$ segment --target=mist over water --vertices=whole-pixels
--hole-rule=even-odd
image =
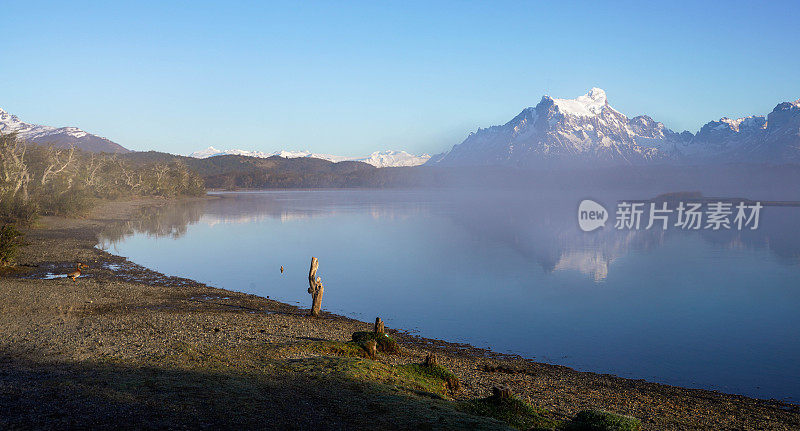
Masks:
[[[767,207],[761,212],[761,227],[753,231],[614,230],[613,209],[618,200],[650,198],[671,189],[646,183],[625,183],[613,190],[599,182],[556,187],[557,177],[549,184],[451,188],[435,190],[380,190],[274,191],[217,194],[218,199],[163,207],[100,239],[102,247],[166,274],[188,277],[219,287],[256,294],[308,307],[307,275],[310,256],[318,256],[325,293],[322,309],[369,321],[380,315],[390,327],[412,329],[425,336],[463,342],[584,370],[794,402],[800,400],[800,313],[796,312],[800,303],[800,207]],[[701,189],[705,195],[770,200],[797,200],[793,187],[773,187],[769,181],[749,188],[725,181]],[[589,197],[613,212],[605,228],[582,233],[577,224],[577,203]]]

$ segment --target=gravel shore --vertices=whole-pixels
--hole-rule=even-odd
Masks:
[[[421,338],[390,329],[404,350],[402,355],[381,355],[376,361],[390,365],[420,362],[430,351],[460,379],[460,390],[442,399],[400,388],[387,377],[375,373],[347,374],[324,343],[349,341],[353,332],[371,330],[372,324],[326,313],[319,319],[309,317],[306,310],[261,297],[210,287],[191,280],[160,274],[95,248],[100,230],[124,221],[144,205],[168,205],[169,201],[143,200],[105,203],[85,219],[41,218],[36,228],[27,229],[18,267],[0,271],[0,406],[0,428],[138,428],[393,429],[423,429],[506,428],[499,422],[472,416],[447,408],[448,399],[459,400],[488,396],[493,385],[507,384],[522,398],[549,412],[557,419],[568,419],[584,408],[599,408],[640,418],[645,429],[782,430],[800,429],[800,407],[789,404],[578,371],[463,345]],[[90,266],[76,282],[63,278],[42,279],[49,274],[66,274],[80,261]],[[307,281],[298,279],[298,289]]]

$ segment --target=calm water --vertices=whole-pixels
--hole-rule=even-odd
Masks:
[[[285,191],[225,194],[206,202],[175,205],[143,214],[142,219],[106,234],[100,246],[165,274],[184,276],[216,286],[308,306],[307,275],[311,255],[318,257],[325,290],[323,309],[369,321],[380,315],[390,327],[412,329],[425,336],[463,342],[579,369],[666,383],[799,402],[800,393],[800,208],[767,208],[761,212],[761,229],[743,232],[617,231],[608,228],[585,234],[578,229],[575,212],[581,196],[555,198],[542,193],[411,191]],[[651,197],[608,194],[591,196],[613,209],[615,200]]]

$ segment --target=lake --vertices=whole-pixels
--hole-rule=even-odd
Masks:
[[[798,402],[800,393],[800,207],[768,207],[762,210],[758,230],[615,230],[613,218],[605,227],[589,233],[578,229],[577,207],[584,195],[561,192],[466,190],[405,191],[331,190],[220,193],[205,202],[183,202],[151,210],[126,226],[100,238],[100,247],[165,274],[191,278],[214,286],[310,307],[307,278],[311,255],[320,259],[319,273],[325,286],[323,310],[371,322],[378,315],[391,327],[410,330],[423,336],[461,342],[577,369],[683,386]],[[618,200],[651,198],[644,192],[597,193],[590,197],[612,209]]]

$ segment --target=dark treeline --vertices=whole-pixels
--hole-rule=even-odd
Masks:
[[[230,155],[217,156],[204,159],[199,159],[156,152],[140,152],[122,155],[121,158],[136,163],[150,163],[154,162],[167,163],[176,161],[184,164],[203,178],[207,188],[231,190],[242,189],[303,188],[349,188],[354,187],[377,188],[419,187],[436,184],[442,170],[425,167],[378,168],[362,162],[348,161],[335,163],[317,158],[284,158],[276,156],[264,158]]]
[[[29,223],[39,214],[52,215],[76,215],[88,210],[99,199],[113,199],[132,196],[158,196],[201,195],[205,192],[202,179],[179,161],[154,161],[134,163],[112,154],[84,152],[73,148],[65,149],[26,143],[18,139],[15,134],[0,135],[0,218],[4,222]]]
[[[796,200],[798,187],[791,187],[800,181],[800,165],[737,164],[610,166],[585,166],[530,169],[486,166],[466,167],[420,166],[415,167],[377,168],[365,163],[352,161],[335,163],[320,159],[308,158],[287,159],[275,156],[267,158],[227,155],[199,159],[156,152],[127,153],[120,158],[136,163],[182,163],[202,177],[207,188],[230,190],[247,189],[324,188],[413,188],[422,187],[445,188],[491,188],[518,189],[523,192],[535,190],[574,190],[590,193],[606,190],[642,189],[642,185],[652,185],[650,194],[635,197],[648,198],[660,193],[680,191],[700,191],[709,196],[754,192],[753,195]]]
[[[431,182],[425,171],[419,168],[384,168],[378,169],[371,166],[364,169],[358,169],[348,172],[306,171],[294,170],[286,171],[262,170],[235,171],[205,176],[205,185],[210,188],[230,190],[243,189],[298,188],[352,188],[356,187],[375,188],[388,188],[424,186]]]

